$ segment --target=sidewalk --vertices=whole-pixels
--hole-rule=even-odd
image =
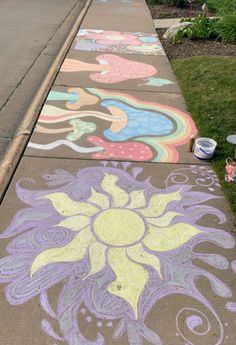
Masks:
[[[1,338],[4,345],[61,345],[184,345],[235,345],[236,281],[236,265],[232,224],[217,178],[210,164],[197,160],[187,149],[189,137],[197,133],[195,124],[186,110],[185,103],[167,58],[155,31],[145,0],[94,0],[75,38],[39,116],[37,124],[1,206],[0,260],[1,316],[0,320]]]

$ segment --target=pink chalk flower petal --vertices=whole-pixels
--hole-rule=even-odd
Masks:
[[[91,39],[95,39],[97,44],[106,45],[126,45],[137,46],[142,44],[135,35],[120,32],[112,31],[104,31],[104,32],[96,34],[88,34],[86,38]]]

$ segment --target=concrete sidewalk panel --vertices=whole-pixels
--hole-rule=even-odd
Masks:
[[[74,51],[70,51],[67,56],[53,85],[75,86],[74,85],[90,87],[98,87],[116,89],[140,91],[167,92],[181,93],[180,88],[178,87],[176,79],[172,71],[167,57],[163,56],[153,56],[116,54],[95,52]]]
[[[86,16],[84,20],[81,25],[81,29],[90,29],[109,30],[122,31],[141,32],[139,31],[145,32],[156,33],[156,30],[154,26],[153,21],[149,18],[145,20],[140,21],[140,18],[137,17],[127,16],[121,18],[119,15],[106,16],[102,16],[90,15],[91,16]]]
[[[83,344],[126,345],[145,343],[182,345],[186,343],[211,345],[216,344],[233,345],[235,337],[235,300],[236,286],[234,241],[232,224],[227,216],[225,201],[214,173],[208,166],[189,166],[183,165],[104,162],[31,158],[23,158],[0,210],[1,234],[0,284],[2,296],[0,300],[1,316],[0,321],[1,335],[4,345],[23,344],[48,345],[62,341],[67,345],[73,344],[70,339],[83,339]],[[204,327],[208,331],[195,332],[195,325]]]
[[[105,4],[111,6],[109,5],[116,4],[123,4],[125,6],[143,6],[147,8],[148,8],[147,4],[145,0],[93,0],[93,4]]]
[[[143,8],[146,12],[146,10],[150,12],[149,8],[147,4],[146,0],[93,0],[91,7],[96,6],[105,6],[109,8],[109,7],[116,6],[123,6],[129,9],[132,8],[132,9]]]
[[[92,6],[95,5],[109,5],[109,7],[112,5],[122,5],[128,7],[132,7],[136,8],[137,7],[141,7],[141,6],[146,9],[148,9],[148,6],[145,0],[93,0]]]
[[[55,87],[51,91],[43,108],[33,135],[26,151],[26,155],[41,156],[46,157],[99,159],[146,161],[163,162],[202,163],[194,158],[192,153],[187,152],[189,137],[196,134],[197,130],[190,116],[186,113],[184,100],[181,95],[172,93],[164,93],[124,91],[73,87],[69,88],[63,87]]]
[[[164,50],[157,34],[142,32],[111,31],[104,30],[100,30],[80,29],[72,45],[71,49],[82,51],[92,51],[111,52],[129,54],[154,55],[165,55]]]
[[[130,16],[135,17],[139,17],[140,19],[151,20],[150,12],[148,8],[147,7],[142,5],[138,1],[136,5],[130,5],[119,3],[112,3],[108,5],[107,3],[93,3],[90,8],[87,14],[87,16],[109,16],[120,15],[121,17]]]

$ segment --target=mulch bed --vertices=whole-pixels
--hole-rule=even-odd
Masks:
[[[190,6],[189,6],[185,8],[178,8],[174,6],[168,5],[157,5],[159,4],[151,6],[150,5],[150,9],[153,19],[175,18],[190,17]],[[193,7],[192,16],[196,16],[203,12],[202,11],[201,6],[198,4],[194,4]],[[214,16],[214,14],[210,13],[208,14]]]
[[[170,60],[175,59],[183,58],[193,56],[213,55],[222,56],[236,56],[236,45],[232,44],[226,44],[219,41],[211,40],[194,40],[184,39],[182,44],[175,44],[177,45],[172,44],[170,39],[163,39],[163,35],[167,29],[162,29],[157,31],[158,35],[162,43],[164,48],[167,55]]]

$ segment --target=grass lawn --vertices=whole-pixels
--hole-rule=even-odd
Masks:
[[[214,168],[217,173],[236,220],[236,184],[229,184],[224,181],[225,167],[225,159],[228,157],[234,157],[234,150],[233,145],[227,143],[226,138],[228,134],[236,134],[236,57],[231,57],[199,56],[182,59],[172,60],[172,66],[180,84],[184,96],[186,101],[188,110],[192,115],[199,130],[199,135],[210,137],[216,140],[218,144],[217,152],[212,161]]]

